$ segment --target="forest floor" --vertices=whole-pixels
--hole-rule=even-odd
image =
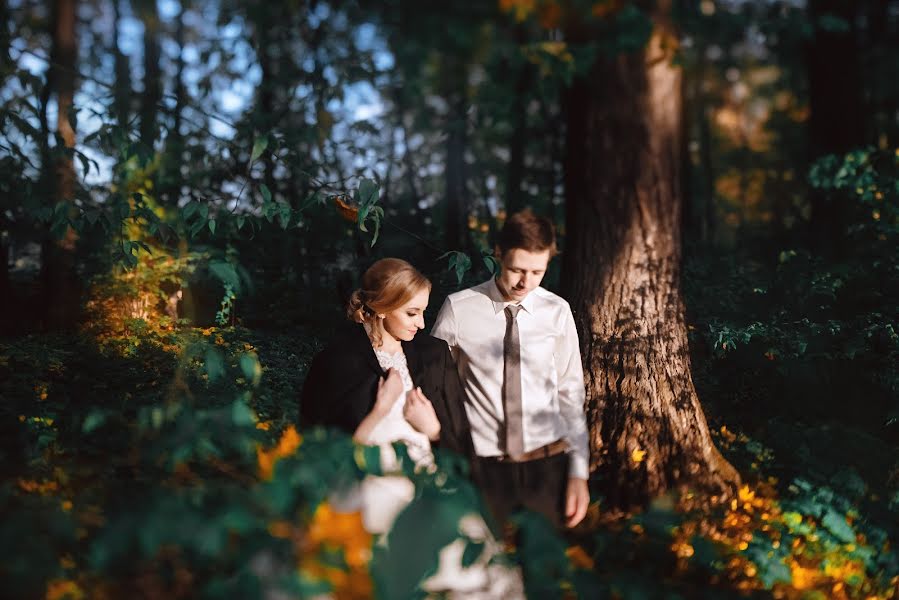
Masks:
[[[183,465],[205,459],[206,470],[195,467],[190,475],[237,482],[256,481],[265,448],[282,448],[296,416],[299,391],[311,357],[322,347],[324,331],[313,326],[278,330],[178,327],[133,319],[68,335],[37,334],[0,341],[0,379],[4,515],[20,514],[0,527],[0,549],[7,558],[5,571],[15,579],[19,597],[89,597],[103,587],[90,572],[97,560],[87,558],[107,523],[106,514],[121,508],[118,494],[139,482],[148,489],[184,484]],[[683,597],[890,598],[899,596],[899,557],[896,552],[899,494],[895,494],[899,455],[895,444],[860,424],[853,406],[844,406],[846,416],[783,411],[783,401],[754,389],[765,384],[749,372],[744,386],[723,386],[715,357],[696,352],[693,371],[717,445],[742,474],[744,482],[736,500],[710,511],[681,511],[678,498],[662,498],[646,511],[610,523],[604,520],[599,489],[587,523],[562,543],[569,565],[564,572],[545,573],[528,584],[579,591],[599,589],[623,598]],[[237,398],[247,403],[257,437],[249,459],[228,464],[227,442],[216,437],[217,410],[239,422]],[[145,432],[164,423],[178,425],[165,450],[153,450],[162,438]],[[166,586],[146,584],[155,591],[177,589],[178,573]],[[63,519],[57,529],[46,517],[48,509]],[[526,568],[538,558],[519,555]],[[42,534],[29,536],[32,525]],[[150,460],[135,457],[150,452]]]

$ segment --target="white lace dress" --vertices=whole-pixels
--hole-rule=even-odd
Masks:
[[[404,388],[391,410],[372,430],[365,443],[380,446],[382,476],[367,475],[357,489],[357,494],[352,493],[341,499],[332,497],[332,502],[345,510],[360,510],[364,527],[372,534],[385,534],[389,532],[397,516],[414,499],[415,489],[413,482],[403,475],[392,443],[405,442],[408,454],[418,468],[428,468],[434,465],[434,458],[428,437],[414,429],[403,415],[407,394],[414,386],[403,350],[393,354],[375,349],[375,354],[380,365],[386,371],[392,367],[400,374]],[[523,580],[519,569],[508,564],[491,560],[503,551],[501,545],[491,534],[481,515],[474,512],[463,518],[459,525],[460,538],[440,550],[438,571],[421,583],[421,589],[427,593],[427,598],[440,597],[455,600],[492,600],[496,598],[507,600],[524,600]],[[463,555],[467,546],[466,540],[482,543],[484,547],[479,557],[471,565],[463,566]]]
[[[381,367],[386,371],[392,367],[398,372],[403,382],[403,390],[400,397],[393,405],[390,412],[374,427],[366,441],[368,445],[380,446],[382,476],[368,475],[361,484],[361,508],[364,526],[370,533],[386,533],[399,513],[414,497],[414,483],[402,474],[401,466],[393,446],[394,442],[404,442],[410,459],[414,461],[417,468],[426,468],[433,464],[433,454],[428,436],[414,429],[404,416],[403,412],[408,392],[412,390],[413,384],[405,356],[402,350],[392,354],[375,348],[375,354]]]

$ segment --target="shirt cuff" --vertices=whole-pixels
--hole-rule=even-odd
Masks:
[[[574,450],[569,453],[569,478],[577,478],[587,480],[589,477],[589,463],[588,458],[581,453],[575,450]]]

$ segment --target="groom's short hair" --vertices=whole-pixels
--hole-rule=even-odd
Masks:
[[[528,208],[508,216],[498,235],[496,244],[501,256],[510,250],[518,248],[531,252],[540,252],[550,250],[550,258],[558,254],[555,235],[555,229],[552,223],[548,218],[536,215]]]

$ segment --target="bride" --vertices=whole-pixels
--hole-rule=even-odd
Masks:
[[[399,259],[387,258],[375,262],[363,275],[361,288],[353,293],[347,305],[347,316],[356,323],[316,356],[310,367],[302,393],[300,408],[300,427],[320,425],[339,428],[353,435],[355,442],[380,447],[382,476],[368,475],[362,483],[358,495],[364,526],[372,534],[388,534],[398,514],[414,499],[414,483],[404,475],[393,444],[402,441],[416,469],[431,469],[434,464],[433,446],[449,449],[470,461],[473,455],[470,427],[464,406],[465,394],[449,349],[444,341],[419,332],[424,328],[424,316],[431,289],[430,281],[407,262]],[[421,585],[426,589],[440,586],[447,574],[461,575],[464,569],[451,558],[459,553],[459,544],[452,544],[440,552],[438,574]],[[480,536],[487,549],[481,568],[499,549],[485,525],[473,527],[470,518],[460,533],[470,538]],[[480,579],[487,586],[490,578],[484,567],[476,573],[464,568],[466,577],[450,577],[457,581],[466,580],[475,586]]]
[[[467,458],[473,453],[468,420],[464,408],[464,392],[447,345],[443,341],[424,334],[416,335],[424,326],[424,312],[427,306],[431,285],[427,278],[402,259],[387,258],[377,261],[364,274],[361,288],[353,293],[347,305],[347,316],[357,324],[337,338],[313,360],[303,389],[300,407],[300,426],[321,425],[335,427],[350,433],[359,444],[380,446],[383,477],[368,477],[362,486],[365,526],[372,533],[386,533],[398,513],[412,498],[415,486],[402,474],[392,443],[404,441],[409,456],[419,469],[433,465],[432,444],[449,449]]]

